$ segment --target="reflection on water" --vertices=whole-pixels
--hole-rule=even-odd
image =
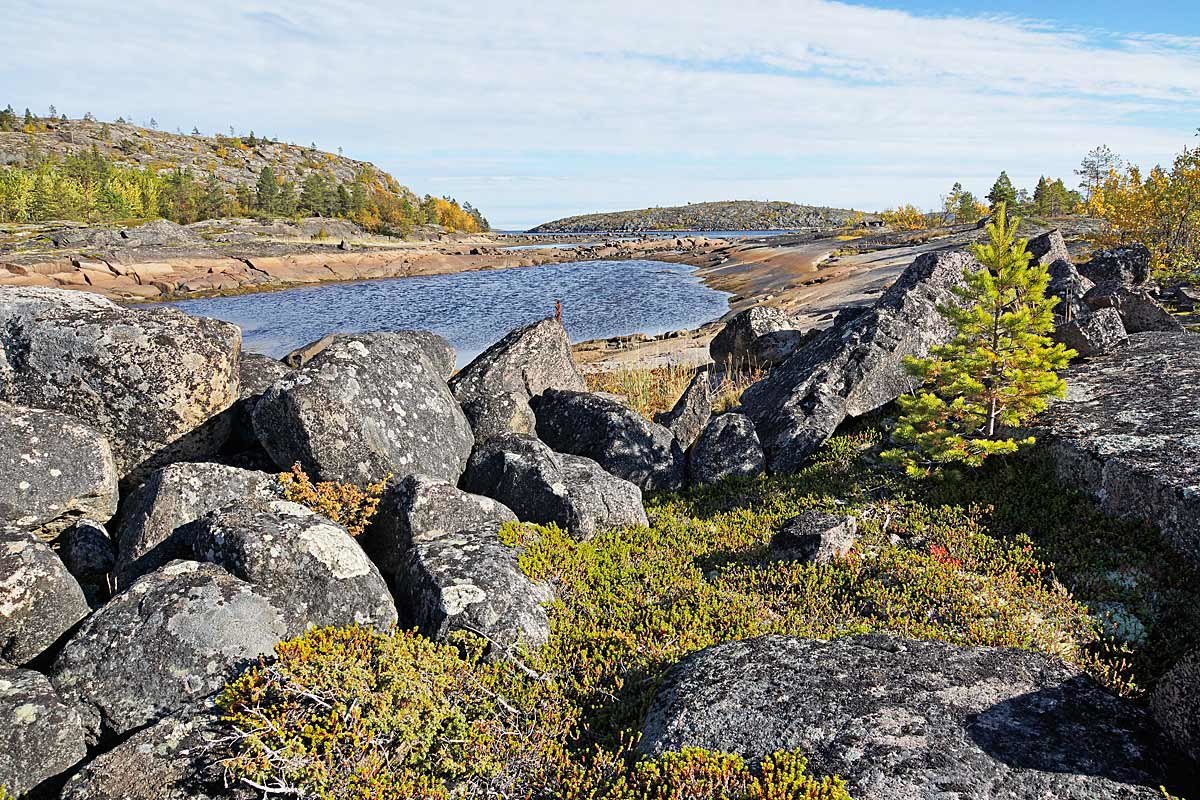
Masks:
[[[515,326],[553,314],[556,299],[563,300],[565,324],[573,342],[640,332],[652,334],[697,326],[725,314],[729,295],[706,287],[688,266],[645,260],[626,261],[590,261],[523,268],[331,284],[247,295],[181,301],[171,304],[192,315],[213,317],[237,324],[242,330],[246,350],[277,356],[332,332],[416,329],[428,329],[443,335],[456,347],[460,367]]]

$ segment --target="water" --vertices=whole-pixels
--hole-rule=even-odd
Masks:
[[[589,261],[512,269],[329,284],[256,294],[180,301],[170,304],[192,315],[212,317],[237,324],[242,329],[244,348],[277,357],[329,333],[414,329],[429,329],[447,338],[455,346],[460,367],[513,328],[553,314],[555,299],[563,300],[565,325],[573,342],[641,332],[651,334],[696,327],[727,312],[729,294],[706,287],[688,266],[647,260]]]

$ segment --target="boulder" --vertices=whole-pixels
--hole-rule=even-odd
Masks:
[[[118,474],[126,485],[134,485],[156,468],[179,460],[199,460],[217,453],[229,435],[229,418],[222,414],[238,397],[237,365],[241,336],[236,326],[214,320],[190,317],[174,309],[134,310],[123,308],[95,294],[35,287],[10,287],[0,294],[0,400],[69,414],[106,437],[112,448]]]
[[[476,447],[461,483],[466,490],[500,501],[523,521],[557,525],[578,540],[590,540],[597,532],[615,527],[647,524],[640,491],[636,485],[607,473],[595,462],[586,458],[553,452],[548,446],[532,436],[512,433],[492,438]]]
[[[64,786],[61,800],[228,800],[230,794],[211,768],[212,753],[222,736],[229,733],[221,728],[216,711],[207,707],[199,711],[189,710],[172,715],[136,733],[110,750],[98,755],[82,767]]]
[[[779,341],[772,341],[769,347],[759,348],[755,345],[765,335],[781,331],[791,331],[795,329],[795,322],[783,309],[766,306],[757,306],[741,312],[732,317],[710,343],[709,348],[710,355],[718,370],[751,369],[770,366],[777,362],[762,361],[764,357],[778,356]]]
[[[670,430],[648,421],[623,404],[590,393],[550,389],[532,400],[532,404],[537,417],[537,435],[556,451],[592,459],[608,472],[635,484],[644,490],[679,490],[683,481],[683,452]]]
[[[808,563],[829,564],[846,556],[858,541],[857,520],[854,516],[834,514],[814,510],[804,512],[786,521],[771,539],[770,549],[789,558]]]
[[[421,350],[426,357],[435,367],[444,380],[453,375],[456,362],[456,353],[447,340],[429,331],[397,331]],[[316,341],[295,349],[283,357],[282,361],[286,366],[297,369],[305,365],[332,344],[345,338],[344,334],[329,334]]]
[[[517,552],[500,541],[496,525],[490,523],[478,528],[458,531],[429,539],[415,539],[394,582],[399,606],[406,612],[406,623],[415,625],[429,638],[442,639],[453,630],[465,630],[482,636],[490,642],[489,657],[500,658],[522,647],[538,647],[549,639],[549,624],[546,606],[555,599],[550,586],[532,581],[521,569],[517,561]]]
[[[192,559],[191,532],[186,526],[208,513],[234,502],[256,498],[273,498],[278,496],[277,481],[273,475],[212,463],[179,463],[157,471],[128,497],[124,504],[118,537],[118,556],[114,569],[114,583],[121,588],[127,586],[139,577],[153,571],[172,559]]]
[[[724,413],[713,418],[695,443],[688,455],[688,473],[690,483],[694,485],[708,485],[730,477],[753,478],[764,471],[764,454],[752,421],[745,415],[738,413]]]
[[[1149,281],[1151,256],[1149,251],[1144,245],[1136,244],[1129,246],[1114,248],[1093,254],[1091,260],[1078,268],[1081,275],[1098,285],[1107,284],[1115,284],[1126,287],[1137,287]]]
[[[255,406],[252,417],[258,438],[278,466],[284,470],[298,462],[314,480],[369,484],[394,475],[425,474],[455,483],[461,474],[474,441],[472,430],[444,380],[445,364],[432,361],[429,354],[434,350],[432,336],[405,332],[338,336],[308,362],[265,392]]]
[[[1072,260],[1070,254],[1060,230],[1056,228],[1043,233],[1028,240],[1026,249],[1030,256],[1031,263],[1037,263],[1042,266],[1049,266],[1057,261],[1064,261],[1070,264]]]
[[[1027,651],[906,640],[885,636],[853,636],[829,642],[771,636],[714,646],[689,656],[668,672],[646,716],[638,749],[653,756],[688,746],[730,751],[755,761],[777,750],[801,750],[809,760],[809,773],[842,775],[851,796],[865,800],[932,800],[949,796],[985,800],[1017,798],[1160,798],[1159,785],[1172,786],[1163,741],[1148,715],[1134,703],[1115,696],[1076,669],[1050,657]]]
[[[795,472],[834,432],[842,420],[877,409],[914,387],[914,380],[902,366],[905,356],[926,356],[932,347],[949,342],[953,329],[938,307],[961,302],[953,290],[965,286],[965,274],[980,267],[973,257],[963,252],[934,252],[920,256],[881,297],[873,308],[849,318],[818,336],[742,394],[742,409],[753,421],[765,451],[769,468],[776,472]]]
[[[680,447],[686,451],[696,440],[704,429],[712,415],[713,391],[711,376],[707,367],[700,367],[679,399],[671,410],[657,415],[653,421],[671,431]]]
[[[51,548],[26,532],[8,528],[0,530],[0,659],[16,665],[27,664],[42,655],[89,613],[88,603],[80,586]]]
[[[269,655],[288,630],[281,614],[266,597],[216,565],[185,561],[174,561],[141,578],[89,617],[62,650],[51,669],[51,678],[64,702],[78,708],[91,744],[108,734],[119,736],[163,718],[218,691],[224,683],[260,657]]]
[[[10,797],[19,797],[52,778],[65,772],[86,757],[87,751],[83,729],[78,713],[61,701],[48,679],[39,673],[29,670],[0,666],[0,786],[7,790]]]
[[[401,570],[406,556],[415,540],[429,540],[465,530],[491,528],[498,530],[505,522],[517,522],[517,517],[510,509],[493,499],[463,491],[446,482],[418,475],[412,475],[389,483],[384,492],[374,519],[361,539],[362,546],[384,575],[393,576]]]
[[[67,415],[50,411],[30,409],[0,402],[0,526],[11,526],[32,532],[45,541],[51,541],[81,517],[92,517],[107,520],[117,511],[118,478],[111,450],[103,436]]]
[[[397,611],[384,578],[359,545],[343,527],[301,505],[285,500],[242,500],[205,515],[195,524],[191,544],[196,559],[219,565],[266,597],[283,614],[289,636],[298,636],[309,627],[364,625],[386,631],[397,623]]]
[[[235,452],[243,451],[260,446],[253,427],[253,409],[263,393],[275,383],[289,374],[292,370],[283,362],[261,354],[244,352],[239,361],[240,392],[231,414],[231,435],[228,449]]]
[[[1070,320],[1086,314],[1090,309],[1084,298],[1094,287],[1093,283],[1080,275],[1069,260],[1056,260],[1048,266],[1050,281],[1047,287],[1047,294],[1058,297],[1060,302],[1053,309],[1057,320]]]
[[[105,527],[96,521],[88,519],[81,519],[70,529],[61,536],[58,542],[58,555],[70,573],[78,579],[101,579],[113,570],[116,558],[116,549]]]
[[[1120,315],[1115,309],[1105,308],[1099,310],[1085,313],[1057,326],[1053,335],[1054,341],[1076,351],[1081,358],[1087,358],[1109,352],[1123,345],[1128,337]]]
[[[1067,394],[1039,418],[1039,439],[1056,460],[1058,477],[1067,485],[1094,494],[1105,513],[1142,519],[1157,525],[1168,544],[1200,566],[1200,405],[1196,401],[1200,388],[1200,335],[1185,333],[1133,333],[1123,348],[1073,364],[1066,372]]]
[[[1084,299],[1088,307],[1097,310],[1109,308],[1115,309],[1120,315],[1125,330],[1129,333],[1139,333],[1159,331],[1171,332],[1184,330],[1183,324],[1144,289],[1130,288],[1112,282],[1098,285],[1087,293]]]
[[[573,358],[569,340],[562,323],[553,318],[547,318],[518,328],[487,349],[450,380],[450,387],[472,426],[477,440],[482,441],[490,436],[506,432],[533,433],[535,418],[528,405],[529,399],[551,388],[584,391],[586,386]]]
[[[1200,768],[1200,651],[1196,651],[1186,657],[1160,680],[1151,697],[1151,710],[1160,727],[1166,732],[1176,746]]]

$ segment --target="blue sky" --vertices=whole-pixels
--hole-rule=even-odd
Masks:
[[[1177,2],[1024,2],[970,3],[887,0],[858,4],[813,0],[665,0],[658,3],[530,0],[440,2],[353,0],[344,3],[140,0],[122,4],[92,0],[8,0],[0,30],[0,103],[146,121],[154,117],[164,129],[254,132],[335,150],[376,163],[421,193],[448,194],[480,206],[498,228],[519,228],[571,213],[733,198],[775,199],[876,210],[907,201],[933,208],[956,180],[983,194],[1001,169],[1028,187],[1042,174],[1068,178],[1086,150],[1103,143],[1141,165],[1168,161],[1200,126],[1200,16]]]

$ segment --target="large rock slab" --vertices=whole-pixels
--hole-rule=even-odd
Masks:
[[[1143,519],[1158,525],[1167,543],[1195,563],[1200,564],[1200,336],[1189,333],[1142,333],[1130,335],[1124,348],[1072,365],[1066,373],[1067,395],[1040,418],[1041,441],[1056,458],[1058,476],[1069,485],[1094,494],[1106,513]]]
[[[239,397],[237,366],[242,335],[236,326],[210,319],[193,318],[173,309],[129,310],[96,295],[37,287],[14,287],[0,293],[0,400],[69,414],[104,435],[111,445],[118,473],[127,484],[135,484],[156,468],[178,460],[199,460],[218,452],[229,435],[229,418],[222,413]]]
[[[281,613],[260,593],[216,565],[176,560],[141,578],[87,619],[59,654],[50,675],[63,701],[78,709],[91,743],[106,734],[121,735],[163,718],[218,691],[226,681],[262,656],[270,655],[275,644],[285,637],[287,628]]]
[[[83,728],[78,713],[60,700],[49,680],[39,673],[29,670],[0,666],[0,785],[13,797],[19,797],[40,784],[70,769],[87,755]]]
[[[1155,719],[1179,749],[1191,758],[1200,770],[1200,649],[1186,657],[1160,680],[1151,698],[1151,708]]]
[[[685,452],[696,441],[711,418],[714,393],[711,375],[707,367],[701,367],[696,372],[676,404],[668,411],[656,415],[654,421],[671,431],[679,445]]]
[[[1094,681],[1056,659],[1026,651],[911,641],[882,636],[852,637],[829,642],[772,636],[714,646],[688,657],[668,673],[645,719],[639,750],[655,755],[689,746],[736,752],[754,761],[779,749],[798,749],[808,757],[810,773],[839,775],[847,780],[849,793],[859,800],[915,800],[954,797],[988,800],[1027,798],[1125,799],[1162,797],[1158,787],[1172,784],[1164,761],[1168,749],[1148,715],[1133,703],[1113,696]]]
[[[554,452],[542,442],[532,436],[511,433],[493,437],[475,448],[461,483],[466,490],[500,501],[523,521],[557,525],[577,539],[588,540],[601,531],[617,527],[648,524],[640,490],[635,484],[612,475],[591,459]]]
[[[186,526],[212,511],[236,501],[278,497],[278,484],[275,477],[266,473],[246,470],[214,463],[178,463],[155,472],[125,500],[118,537],[118,559],[113,571],[116,586],[123,587],[172,560],[192,558],[191,531]]]
[[[871,310],[852,316],[819,336],[747,390],[742,397],[742,410],[753,420],[767,457],[768,467],[775,472],[793,472],[829,438],[844,419],[873,411],[913,388],[915,380],[902,368],[905,356],[926,356],[932,347],[949,341],[953,332],[949,322],[940,312],[938,307],[960,302],[952,290],[964,286],[964,274],[980,267],[973,257],[963,252],[935,252],[920,256],[881,297]]]
[[[537,417],[537,435],[555,451],[590,458],[610,473],[633,483],[645,490],[677,490],[682,487],[684,472],[683,452],[671,431],[647,420],[622,403],[591,393],[550,389],[532,400],[532,404]]]
[[[19,665],[27,664],[44,653],[90,612],[88,604],[80,586],[51,548],[28,533],[11,529],[0,529],[0,660]]]
[[[536,419],[528,405],[528,400],[550,388],[583,391],[587,388],[573,358],[569,340],[562,323],[553,318],[548,318],[518,328],[487,349],[450,380],[450,387],[463,409],[479,441],[504,432],[533,433]]]
[[[361,547],[343,527],[299,504],[282,500],[250,500],[237,502],[206,515],[196,523],[191,542],[195,558],[219,565],[269,599],[282,614],[288,626],[288,636],[297,636],[310,627],[365,625],[386,631],[397,623],[397,612],[386,582]]]
[[[0,526],[10,526],[33,532],[42,540],[50,541],[83,517],[107,520],[117,511],[118,479],[111,449],[103,436],[69,416],[55,412],[31,409],[0,402]]]
[[[1167,332],[1184,330],[1183,324],[1143,288],[1132,288],[1115,283],[1109,283],[1097,286],[1087,293],[1084,300],[1091,309],[1101,310],[1111,308],[1119,313],[1125,330],[1130,333],[1136,333],[1160,331]]]
[[[687,457],[689,482],[695,485],[709,485],[730,477],[749,478],[763,473],[765,460],[764,453],[753,424],[749,417],[739,413],[729,412],[713,418],[694,444]]]
[[[443,379],[444,365],[432,360],[430,336],[402,332],[338,336],[304,365],[268,389],[254,406],[253,419],[259,441],[282,470],[298,462],[314,480],[347,482],[364,485],[393,476],[424,474],[454,482],[460,477],[474,441],[473,431]]]
[[[1149,280],[1150,274],[1151,253],[1144,245],[1137,244],[1105,250],[1095,253],[1089,261],[1079,266],[1079,273],[1097,285],[1110,284],[1132,287],[1143,285]]]
[[[781,340],[763,338],[784,331],[791,332],[792,336],[781,341],[798,341],[802,334],[795,330],[796,323],[783,309],[767,306],[757,306],[741,312],[732,317],[710,343],[708,352],[718,370],[749,370],[772,366],[791,352],[779,346]]]

